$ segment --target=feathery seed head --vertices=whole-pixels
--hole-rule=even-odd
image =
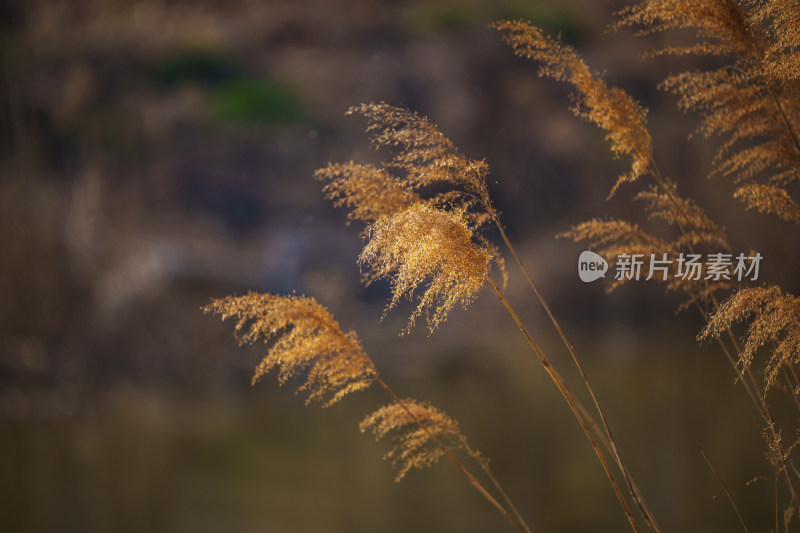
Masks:
[[[598,74],[593,73],[574,48],[546,35],[539,29],[524,21],[503,21],[495,24],[494,28],[505,32],[504,40],[513,48],[516,55],[534,60],[541,64],[539,75],[570,83],[577,90],[576,114],[594,123],[606,132],[606,138],[611,144],[612,151],[618,156],[625,155],[631,157],[631,170],[619,178],[610,192],[611,197],[622,183],[633,181],[647,172],[652,162],[652,143],[646,124],[646,111],[624,91],[618,88],[609,88]]]
[[[612,268],[616,266],[616,258],[624,254],[648,258],[652,255],[660,258],[664,253],[673,258],[683,251],[690,251],[694,245],[718,246],[725,250],[729,249],[723,231],[705,217],[703,211],[691,201],[676,196],[671,199],[655,190],[640,194],[640,199],[647,200],[651,218],[663,219],[670,224],[681,224],[684,229],[674,240],[661,239],[648,233],[638,225],[627,221],[595,219],[573,226],[569,231],[559,234],[558,237],[567,237],[577,242],[586,241],[593,251],[606,258]],[[657,278],[665,284],[667,291],[683,291],[689,298],[679,307],[679,311],[687,308],[695,303],[708,300],[713,293],[730,288],[732,282],[724,280],[710,281],[701,284],[677,275],[674,266],[667,275],[667,279]],[[607,290],[612,291],[626,282],[626,277],[611,282]]]
[[[488,167],[485,161],[469,159],[462,155],[451,141],[428,119],[406,109],[382,103],[377,104],[371,103],[352,107],[348,110],[348,114],[358,113],[368,118],[367,131],[375,148],[388,147],[394,151],[393,157],[385,166],[402,171],[405,175],[396,179],[407,188],[415,191],[434,184],[446,183],[466,191],[483,199],[487,199],[486,178]]]
[[[418,306],[411,316],[406,332],[410,331],[417,317],[424,314],[431,332],[446,319],[447,313],[458,304],[466,308],[476,297],[490,273],[493,256],[488,249],[473,242],[473,234],[461,213],[433,208],[423,203],[418,203],[392,216],[382,216],[368,228],[368,241],[359,258],[367,281],[384,278],[391,281],[392,299],[387,310],[396,306],[403,297],[411,299],[416,289],[428,282]]]
[[[733,294],[727,301],[723,302],[700,335],[701,340],[717,338],[724,334],[736,323],[750,320],[743,338],[744,346],[739,361],[742,370],[746,370],[751,364],[758,349],[769,344],[775,345],[765,368],[765,384],[767,388],[774,384],[781,369],[787,366],[800,364],[800,298],[784,292],[778,286],[741,289]]]
[[[800,9],[797,2],[766,0],[739,2],[732,0],[646,0],[620,12],[616,28],[624,26],[643,26],[642,34],[674,29],[694,30],[698,39],[696,44],[660,49],[654,54],[697,54],[725,57],[727,63],[714,69],[685,72],[669,76],[662,84],[663,88],[679,96],[679,104],[682,109],[701,113],[699,131],[707,136],[720,135],[724,139],[716,155],[712,175],[732,176],[737,182],[760,178],[779,188],[792,181],[800,179],[800,105],[796,96],[800,87],[800,54],[796,51],[800,35]],[[763,191],[749,191],[763,197]]]
[[[477,458],[478,454],[470,449],[464,436],[461,432],[457,422],[442,411],[426,402],[421,402],[411,399],[403,399],[400,404],[396,402],[382,407],[366,417],[360,424],[361,432],[371,431],[378,440],[392,433],[397,444],[384,456],[397,470],[395,481],[399,481],[412,469],[423,469],[437,462],[444,452],[436,441],[447,447],[456,447],[464,449]]]
[[[326,196],[333,201],[334,207],[345,207],[351,210],[347,218],[363,221],[368,224],[373,222],[383,215],[390,215],[420,201],[421,197],[415,192],[399,183],[383,168],[351,162],[343,164],[330,164],[326,167],[315,172],[315,178],[329,181],[322,190]]]
[[[267,355],[259,364],[252,379],[253,384],[272,369],[277,368],[279,381],[282,385],[290,378],[305,373],[305,381],[298,389],[308,394],[307,403],[318,399],[327,407],[338,401],[347,394],[369,387],[378,375],[374,364],[364,351],[354,332],[344,333],[331,314],[313,298],[296,296],[250,293],[244,296],[231,296],[214,301],[203,310],[222,316],[223,321],[231,317],[236,319],[235,331],[240,342],[250,344],[261,338],[265,342],[278,338]]]
[[[436,275],[420,306],[411,318],[409,327],[421,312],[432,310],[438,298],[443,301],[433,314],[428,314],[429,326],[434,329],[456,302],[466,305],[471,300],[476,278],[465,270],[464,266],[477,265],[487,256],[494,257],[504,285],[508,279],[505,265],[498,248],[489,242],[479,231],[488,224],[496,221],[497,213],[492,205],[486,184],[487,166],[485,162],[466,158],[428,119],[406,109],[381,103],[360,105],[349,109],[347,114],[358,113],[368,118],[367,131],[375,148],[385,147],[393,151],[393,157],[378,167],[351,162],[344,164],[331,164],[315,173],[318,179],[329,180],[323,191],[335,206],[350,208],[349,218],[366,222],[374,244],[361,258],[362,265],[371,263],[379,249],[375,236],[380,236],[381,247],[387,243],[388,234],[377,230],[386,227],[393,214],[404,213],[409,220],[413,206],[425,206],[429,209],[414,207],[416,213],[457,212],[458,224],[469,235],[453,242],[468,242],[474,239],[481,246],[464,246],[465,260],[451,260],[445,272],[456,275],[448,283],[441,274]],[[411,264],[406,264],[404,272],[410,276],[396,285],[392,308],[402,295],[410,296],[416,286],[424,281],[424,277],[440,270],[434,264],[442,261],[429,253],[425,261],[420,260],[424,250],[445,249],[447,240],[416,251],[416,264],[423,265],[410,272]],[[414,229],[406,223],[404,239],[413,242],[424,237],[424,233],[412,234]],[[387,270],[377,275],[371,267],[365,279],[369,281],[377,277],[390,277]],[[442,185],[449,188],[431,194],[430,187]],[[398,236],[397,229],[398,219],[395,223],[394,235]],[[411,276],[421,276],[413,284]],[[437,230],[440,234],[445,226],[439,225]],[[419,230],[425,231],[424,225],[417,224]],[[413,254],[404,254],[404,258],[411,258]]]
[[[745,202],[747,209],[756,209],[761,213],[772,213],[784,220],[800,224],[800,206],[791,198],[786,190],[780,187],[761,184],[748,184],[737,189],[733,196]]]
[[[749,22],[734,0],[709,0],[701,2],[694,0],[646,0],[637,5],[627,7],[618,13],[619,19],[613,27],[617,29],[626,26],[639,26],[643,28],[641,34],[660,32],[672,29],[687,29],[696,31],[698,43],[687,46],[666,48],[655,53],[684,54],[735,54],[749,50],[752,45]]]
[[[724,229],[714,222],[705,214],[704,210],[691,199],[682,197],[677,194],[676,186],[670,180],[664,180],[665,184],[669,189],[669,193],[665,192],[659,186],[653,186],[649,190],[638,193],[634,199],[646,201],[646,209],[650,218],[660,220],[678,228],[681,234],[672,243],[672,248],[677,250],[684,249],[688,250],[694,247],[700,247],[712,250],[729,250],[729,246]]]

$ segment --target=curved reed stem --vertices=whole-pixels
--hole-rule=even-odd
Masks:
[[[601,407],[587,376],[575,353],[574,347],[569,341],[560,325],[543,296],[530,276],[524,264],[506,234],[503,227],[494,211],[493,221],[500,233],[503,240],[550,320],[568,351],[581,377],[598,413],[607,441],[607,446],[623,476],[632,498],[639,508],[644,519],[652,531],[659,533],[660,529],[652,514],[625,467],[617,448],[616,443],[609,426],[604,412]]]
[[[427,435],[429,439],[435,443],[443,453],[467,479],[472,486],[497,510],[501,513],[506,520],[520,533],[531,533],[530,529],[523,522],[521,523],[510,514],[486,489],[474,476],[429,429],[419,418],[396,394],[379,376],[376,380],[392,398],[394,402],[401,406],[406,412]],[[501,490],[502,494],[508,499],[504,491]],[[499,488],[499,483],[493,480],[496,484]]]
[[[780,438],[779,432],[766,399],[752,373],[752,369],[748,367],[745,372],[749,381],[749,386],[745,385],[751,398],[760,414],[764,419],[773,441],[780,451],[777,458],[780,463],[779,469],[782,473],[793,502],[796,508],[800,510],[800,498],[788,473],[788,466],[786,462],[786,453]],[[655,161],[650,161],[651,170],[650,174],[678,210],[683,211],[681,204],[677,201],[671,188],[667,186]],[[730,326],[726,326],[726,332],[737,354],[742,354],[742,349]],[[725,350],[724,345],[720,342],[727,357],[739,375],[743,377],[730,353]],[[720,304],[713,292],[709,292],[710,299],[715,310],[719,310]],[[676,222],[683,236],[688,234],[678,218]],[[708,324],[709,316],[698,306],[704,319]],[[690,241],[688,245],[691,252],[695,253]],[[706,280],[702,281],[707,284]]]
[[[506,503],[514,514],[514,515],[524,528],[530,533],[530,530],[520,513],[497,479],[494,475],[487,461],[484,459],[476,457],[476,453],[468,447],[468,453],[477,460],[485,474],[491,481]]]
[[[705,453],[702,447],[699,447],[699,452],[728,498],[744,529],[745,533],[748,533],[748,529],[743,517],[731,494],[726,485]]]
[[[517,325],[525,338],[539,359],[540,363],[560,392],[570,408],[598,458],[613,488],[615,494],[634,532],[639,533],[641,532],[624,497],[604,455],[593,436],[584,417],[586,412],[583,408],[579,407],[580,403],[571,391],[545,355],[532,338],[496,282],[490,277],[490,281],[498,297]]]

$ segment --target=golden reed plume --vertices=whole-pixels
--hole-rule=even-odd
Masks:
[[[548,36],[531,24],[520,21],[503,21],[492,25],[496,29],[504,32],[504,38],[518,56],[528,58],[540,63],[540,76],[545,76],[569,83],[576,89],[577,95],[574,111],[577,115],[595,123],[603,129],[614,153],[619,156],[628,156],[631,160],[631,170],[619,178],[611,191],[612,196],[622,183],[633,181],[647,172],[652,160],[652,142],[646,126],[646,111],[622,89],[608,87],[598,74],[593,73],[574,48]]]
[[[677,95],[681,109],[698,112],[701,116],[699,131],[706,136],[720,136],[723,140],[714,161],[713,175],[731,176],[737,183],[755,181],[771,187],[753,190],[749,184],[741,186],[735,195],[761,212],[773,212],[785,219],[800,223],[794,216],[786,217],[786,209],[797,211],[797,205],[789,198],[786,187],[800,178],[800,98],[800,55],[797,50],[800,34],[800,8],[797,3],[775,0],[758,0],[740,3],[733,0],[694,1],[690,0],[649,0],[621,11],[616,27],[635,26],[642,28],[641,34],[674,29],[693,30],[698,37],[695,44],[658,49],[653,54],[693,54],[717,56],[724,62],[718,68],[685,72],[669,76],[663,83],[664,88]]]
[[[416,192],[398,182],[383,168],[378,168],[371,165],[362,165],[351,162],[343,164],[329,164],[326,168],[316,171],[317,178],[331,180],[323,189],[326,196],[333,201],[335,207],[349,208],[348,219],[357,220],[370,224],[382,216],[389,216],[423,200]]]
[[[760,213],[773,213],[783,220],[800,224],[800,207],[791,198],[789,194],[784,188],[756,183],[751,183],[738,188],[734,196],[744,202],[748,209],[756,209]]]
[[[418,305],[411,315],[406,332],[411,329],[417,317],[424,315],[431,333],[445,320],[449,312],[457,305],[466,308],[480,292],[490,274],[493,256],[490,251],[474,242],[473,235],[464,217],[458,212],[442,210],[418,203],[391,216],[382,216],[368,228],[368,241],[358,259],[368,281],[381,278],[390,279],[392,298],[387,310],[393,308],[404,298],[411,299],[419,286],[427,284]]]
[[[423,202],[436,207],[457,207],[462,210],[472,229],[476,231],[488,222],[493,214],[486,185],[487,165],[484,160],[473,160],[466,157],[428,119],[408,110],[383,103],[375,104],[370,103],[350,108],[348,114],[358,113],[368,118],[367,132],[375,148],[390,148],[394,156],[377,167],[353,163],[332,163],[316,172],[316,178],[330,181],[323,190],[337,207],[342,206],[351,209],[350,217],[368,223],[374,222],[380,215],[389,215],[416,202]],[[447,186],[446,192],[426,193],[431,186]]]
[[[723,140],[714,160],[712,175],[730,176],[738,184],[733,196],[743,201],[747,208],[777,215],[781,219],[800,224],[800,208],[789,192],[800,176],[800,56],[797,45],[800,34],[800,3],[771,0],[740,2],[733,0],[648,0],[621,11],[615,28],[638,26],[643,34],[675,29],[695,31],[696,41],[687,45],[661,48],[649,55],[668,54],[716,55],[714,68],[670,75],[661,87],[677,95],[680,108],[701,113],[699,132],[707,136],[720,136]],[[605,129],[615,154],[631,155],[633,171],[615,183],[612,194],[622,182],[648,173],[656,184],[635,197],[645,202],[649,217],[667,222],[680,232],[675,238],[661,239],[644,232],[638,225],[625,221],[596,219],[572,228],[565,236],[589,242],[604,254],[668,254],[730,251],[723,226],[711,220],[693,200],[679,197],[675,183],[660,174],[644,131],[644,112],[625,97],[611,98],[618,90],[609,88],[593,75],[573,50],[523,22],[505,22],[498,25],[517,54],[542,63],[540,73],[573,84],[577,93],[577,112]],[[765,433],[772,463],[785,482],[792,500],[787,517],[800,510],[800,498],[786,467],[794,444],[785,448],[766,397],[750,371],[754,353],[760,348],[772,348],[765,365],[764,390],[774,385],[783,371],[796,405],[800,410],[800,382],[794,369],[800,361],[797,339],[797,298],[776,288],[744,288],[730,282],[687,283],[672,276],[665,279],[668,289],[681,289],[690,296],[685,305],[694,304],[709,323],[701,338],[716,338],[734,366],[767,427]],[[748,322],[742,347],[731,329],[735,322]],[[716,293],[734,289],[729,301],[720,304]],[[625,279],[612,283],[612,290]],[[591,107],[599,104],[600,112]]]
[[[363,221],[368,227],[383,216],[389,217],[419,204],[439,210],[452,211],[465,222],[477,244],[492,255],[505,283],[507,276],[504,260],[496,246],[487,240],[482,232],[488,224],[495,221],[497,213],[491,202],[486,182],[489,169],[485,161],[466,158],[455,146],[430,120],[406,109],[382,103],[371,103],[349,108],[348,114],[360,114],[368,119],[367,132],[374,147],[392,150],[392,157],[378,166],[350,163],[333,163],[315,172],[317,178],[328,182],[322,190],[335,206],[349,209],[348,219]]]
[[[273,369],[278,369],[278,381],[283,384],[293,377],[304,375],[306,380],[298,389],[308,394],[307,404],[314,400],[322,400],[325,406],[330,406],[348,394],[369,387],[378,376],[376,368],[364,351],[354,331],[344,333],[331,314],[313,298],[298,296],[285,296],[252,293],[242,296],[231,296],[214,301],[203,310],[222,316],[223,320],[235,317],[236,323],[235,330],[240,343],[253,343],[260,339],[266,342],[277,339],[256,369],[252,380],[253,384]]]
[[[377,440],[393,434],[396,445],[385,455],[385,459],[390,460],[397,470],[396,481],[400,481],[410,469],[423,469],[435,463],[445,454],[444,450],[460,448],[469,451],[469,446],[456,421],[440,410],[426,402],[421,402],[411,399],[405,399],[400,402],[395,402],[380,408],[365,418],[360,425],[361,432],[371,431]],[[445,448],[440,447],[434,439],[445,444]]]
[[[768,346],[771,350],[765,373],[765,390],[775,384],[782,370],[800,364],[800,298],[786,293],[776,286],[766,288],[753,288],[741,289],[721,305],[701,334],[702,339],[717,338],[724,334],[738,322],[748,322],[746,333],[742,338],[743,348],[739,355],[739,364],[744,371],[749,368],[757,351]]]
[[[344,333],[338,323],[328,311],[311,297],[250,293],[244,296],[232,296],[212,301],[203,311],[219,315],[224,321],[232,317],[236,322],[235,331],[240,343],[273,342],[268,354],[257,367],[252,380],[253,384],[273,369],[277,369],[279,383],[283,384],[293,378],[305,379],[297,391],[308,393],[306,404],[318,399],[326,407],[336,403],[348,394],[365,389],[377,381],[394,402],[378,409],[360,423],[361,432],[369,430],[379,439],[391,433],[395,434],[396,444],[385,456],[397,470],[395,481],[400,481],[411,468],[422,469],[435,463],[442,457],[447,457],[478,492],[520,533],[531,532],[489,469],[488,462],[479,452],[470,448],[456,421],[429,403],[400,398],[379,375],[374,363],[365,352],[355,332]],[[491,480],[507,505],[501,504],[451,452],[459,447],[472,458]]]

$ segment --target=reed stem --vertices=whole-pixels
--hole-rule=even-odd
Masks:
[[[513,517],[486,489],[474,476],[429,429],[395,392],[378,376],[377,381],[388,394],[392,397],[393,401],[403,408],[406,412],[414,421],[440,449],[443,453],[467,479],[474,488],[497,510],[501,513],[506,520],[520,533],[531,533],[530,529],[525,525]]]
[[[613,488],[615,494],[634,532],[641,533],[637,524],[603,453],[590,431],[584,418],[585,409],[578,407],[580,403],[570,390],[564,381],[552,365],[549,360],[532,338],[520,320],[515,311],[506,298],[503,292],[491,276],[490,281],[498,297],[515,322],[525,338],[539,359],[542,366],[556,386],[570,408],[598,458]]]

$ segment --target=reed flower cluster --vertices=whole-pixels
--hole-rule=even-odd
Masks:
[[[258,340],[266,342],[277,338],[265,358],[258,364],[252,379],[253,384],[273,369],[277,369],[279,383],[284,384],[291,378],[301,375],[305,376],[305,381],[298,390],[308,393],[307,404],[316,399],[323,401],[325,406],[330,406],[348,394],[369,387],[377,377],[377,371],[354,332],[344,333],[331,314],[314,299],[305,297],[250,293],[244,296],[229,297],[212,302],[205,310],[220,315],[223,320],[232,317],[236,319],[235,331],[241,343],[252,343]]]
[[[316,172],[326,198],[348,211],[348,219],[362,222],[364,247],[358,259],[366,285],[381,278],[389,281],[391,293],[386,312],[406,299],[415,301],[405,333],[423,316],[432,334],[456,306],[466,308],[488,287],[520,331],[586,437],[633,532],[662,530],[622,457],[604,411],[573,346],[508,237],[487,189],[488,163],[465,156],[430,120],[404,108],[373,102],[353,107],[347,113],[365,116],[370,143],[390,154],[381,164],[331,163]],[[694,43],[654,50],[650,55],[666,54],[715,56],[715,67],[668,75],[661,88],[677,95],[679,108],[700,114],[698,133],[723,139],[714,159],[712,175],[731,178],[737,185],[733,195],[750,208],[800,225],[800,210],[791,189],[800,176],[800,51],[800,9],[796,3],[771,0],[648,0],[620,11],[614,29],[636,26],[642,34],[672,30],[694,30]],[[242,342],[266,341],[271,348],[254,373],[253,382],[274,369],[281,384],[296,377],[304,380],[298,389],[327,406],[378,382],[392,401],[364,418],[359,428],[379,439],[392,435],[395,445],[385,456],[395,465],[399,481],[412,469],[427,467],[446,456],[474,487],[518,532],[531,531],[481,454],[470,447],[456,420],[426,402],[400,398],[382,378],[353,331],[345,334],[330,313],[310,297],[252,294],[213,301],[205,310],[236,320],[236,332]],[[615,156],[629,159],[631,168],[612,182],[609,199],[622,187],[641,187],[633,197],[642,207],[642,216],[664,224],[660,234],[645,230],[638,221],[600,218],[578,223],[560,236],[587,243],[607,259],[628,255],[730,252],[725,224],[710,218],[697,200],[680,194],[678,184],[659,171],[644,108],[622,88],[609,86],[574,49],[525,21],[501,21],[493,24],[516,54],[538,63],[540,75],[569,85],[574,90],[574,113],[602,129]],[[784,525],[800,510],[797,476],[789,469],[797,442],[784,442],[783,433],[800,433],[800,427],[784,428],[774,418],[767,393],[782,381],[800,411],[800,299],[777,286],[741,286],[725,279],[688,280],[671,271],[662,280],[667,290],[680,291],[687,297],[681,308],[695,308],[706,322],[700,340],[716,340],[733,367],[763,422],[767,455],[788,496]],[[580,386],[591,399],[590,409],[583,405],[523,323],[504,291],[507,272],[500,248],[489,240],[492,232],[500,237],[559,336],[582,380]],[[455,453],[482,471],[483,484]],[[625,283],[624,277],[609,284],[609,291]]]
[[[722,139],[712,165],[711,177],[730,177],[736,185],[733,195],[747,207],[800,225],[800,209],[793,195],[800,172],[800,74],[797,42],[800,13],[797,2],[717,0],[647,0],[619,12],[614,28],[637,27],[640,34],[680,30],[693,30],[697,39],[691,44],[664,47],[650,52],[649,56],[665,54],[713,56],[715,67],[669,75],[660,87],[676,95],[680,109],[699,114],[698,134]],[[650,137],[645,130],[644,111],[621,89],[608,87],[577,58],[574,49],[551,38],[526,22],[502,22],[497,25],[517,54],[541,63],[540,74],[574,86],[577,113],[605,130],[614,154],[631,156],[632,172],[615,181],[611,195],[624,183],[649,174],[653,182],[634,196],[650,219],[663,221],[673,229],[664,236],[649,235],[635,221],[595,219],[576,225],[561,235],[586,242],[609,260],[622,254],[694,253],[700,251],[730,251],[723,224],[711,219],[694,199],[679,196],[677,184],[661,174],[654,158]],[[688,296],[681,308],[695,307],[708,322],[698,339],[716,340],[732,365],[763,421],[767,456],[783,482],[791,502],[784,512],[785,528],[793,515],[800,512],[796,478],[787,474],[796,444],[783,442],[784,431],[775,420],[766,392],[782,381],[793,403],[800,410],[797,366],[800,362],[797,297],[774,285],[750,287],[719,280],[688,283],[671,273],[664,281],[668,290],[680,290]],[[763,352],[762,380],[756,379],[756,357]],[[625,279],[612,281],[609,291],[621,285]],[[745,332],[738,336],[735,329],[741,323]],[[790,433],[799,433],[800,427],[792,427]]]
[[[424,314],[431,332],[445,320],[448,312],[458,305],[466,309],[482,289],[490,273],[493,256],[488,250],[473,241],[473,234],[461,213],[436,209],[420,202],[391,216],[382,216],[368,228],[368,241],[359,258],[367,280],[386,278],[391,281],[392,299],[388,308],[395,307],[403,297],[411,298],[418,287],[428,282],[417,307],[410,317],[407,331],[413,326],[415,318]]]

